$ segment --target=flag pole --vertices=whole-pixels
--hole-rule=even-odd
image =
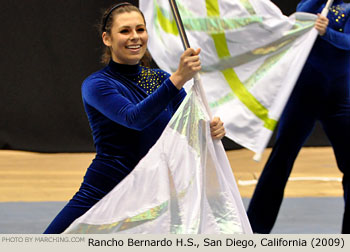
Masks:
[[[328,14],[330,8],[333,3],[334,0],[328,0],[328,1],[325,6],[321,13],[321,15],[326,17]]]
[[[185,31],[181,17],[176,3],[176,0],[169,0],[169,3],[171,7],[173,14],[181,39],[184,49],[185,50],[191,47],[190,46],[190,45]]]
[[[191,47],[190,46],[182,20],[176,2],[176,0],[169,0],[169,2],[179,33],[184,49],[185,50],[186,50]],[[202,100],[205,107],[210,118],[211,120],[212,118],[212,114],[210,110],[209,104],[206,98],[203,87],[200,81],[200,75],[198,72],[194,77],[195,81],[200,85],[198,85]]]

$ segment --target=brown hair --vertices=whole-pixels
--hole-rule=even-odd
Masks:
[[[103,13],[99,26],[100,35],[102,36],[102,33],[105,32],[110,35],[113,24],[114,18],[119,14],[125,13],[127,12],[129,13],[134,11],[140,13],[143,18],[145,24],[147,23],[146,22],[143,14],[139,8],[131,4],[125,3],[124,5],[116,6],[118,5],[113,5],[111,6]],[[103,52],[101,58],[101,62],[104,64],[108,64],[111,59],[111,49],[108,47],[104,45]],[[151,56],[147,49],[145,53],[145,54],[141,60],[140,61],[141,65],[148,66],[149,68],[151,60]]]

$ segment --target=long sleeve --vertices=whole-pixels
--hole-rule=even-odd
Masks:
[[[186,91],[182,88],[177,96],[173,99],[172,104],[173,104],[174,112],[174,114],[182,102],[186,95]]]
[[[342,0],[335,0],[330,11],[328,16],[329,20],[329,24],[326,31],[325,35],[321,36],[321,38],[339,49],[346,50],[350,50],[350,19],[348,18],[349,10],[343,2]],[[304,0],[299,3],[297,7],[297,11],[300,11],[314,13],[320,13],[326,4],[327,0]]]
[[[350,50],[350,20],[349,18],[346,24],[345,23],[344,33],[342,32],[337,31],[329,27],[328,27],[325,35],[321,37],[323,39],[327,41],[336,47],[343,50]]]
[[[315,13],[315,14],[320,10],[321,6],[327,2],[327,0],[302,0],[297,6],[297,11],[300,12],[304,12]]]
[[[126,127],[136,130],[142,130],[152,123],[158,116],[168,105],[171,101],[179,92],[168,77],[157,90],[140,102],[136,103],[136,104],[127,98],[117,89],[103,79],[96,79],[85,82],[82,87],[82,92],[83,98],[89,105],[93,107],[111,120]]]

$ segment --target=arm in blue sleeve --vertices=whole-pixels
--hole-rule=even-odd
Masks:
[[[181,89],[178,94],[177,94],[175,98],[173,98],[172,102],[173,114],[175,113],[182,102],[186,95],[186,92],[184,88],[181,88]],[[162,73],[166,74],[166,75],[168,79],[171,75],[168,73],[164,71],[159,69],[158,71],[162,72]]]
[[[328,1],[326,0],[302,0],[297,6],[297,11],[299,12],[303,12],[316,13],[314,14],[318,13],[323,3],[324,4]]]
[[[182,102],[186,95],[186,91],[182,88],[179,93],[173,100],[172,102],[173,106],[173,112],[174,114]]]
[[[347,32],[341,33],[343,32],[339,32],[329,27],[328,27],[324,36],[322,36],[320,37],[330,43],[336,47],[340,49],[346,50],[350,50],[350,17],[345,25],[344,30],[345,31]]]
[[[88,81],[83,84],[82,91],[83,98],[88,104],[92,106],[111,120],[126,127],[137,130],[142,130],[151,124],[167,106],[179,92],[179,91],[168,77],[157,90],[140,102],[136,104],[133,103],[114,88],[109,85],[104,79],[96,79],[93,81]]]

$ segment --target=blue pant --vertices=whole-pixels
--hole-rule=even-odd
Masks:
[[[257,233],[269,233],[274,225],[283,198],[285,186],[292,169],[295,160],[301,148],[313,129],[316,121],[319,120],[333,148],[335,155],[338,167],[343,174],[343,183],[345,207],[343,222],[342,233],[350,233],[350,204],[349,193],[350,177],[350,96],[349,89],[350,81],[347,73],[343,75],[335,75],[325,74],[319,71],[310,64],[306,64],[283,113],[280,120],[276,142],[260,177],[248,209],[248,215],[253,231]]]
[[[79,190],[67,204],[59,213],[46,229],[44,233],[47,234],[58,234],[63,232],[68,228],[70,224],[86,212],[109,192],[123,179],[125,178],[130,171],[121,169],[113,160],[104,160],[100,158],[96,158],[87,170],[82,184]]]

